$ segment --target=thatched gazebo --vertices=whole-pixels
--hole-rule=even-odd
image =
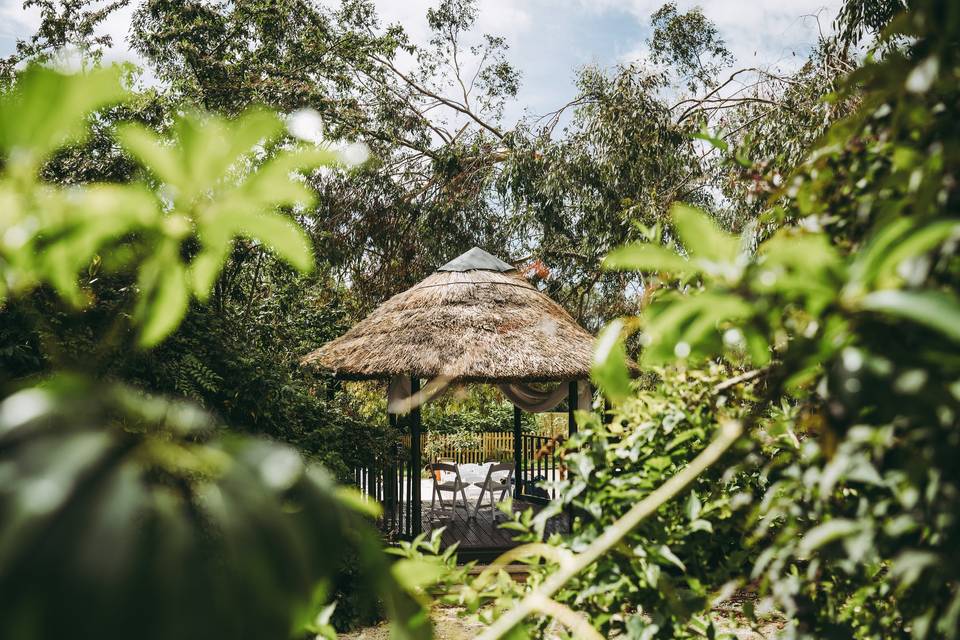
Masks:
[[[343,335],[303,357],[302,364],[331,372],[338,378],[352,380],[381,379],[390,381],[391,419],[408,412],[411,440],[411,469],[420,469],[420,380],[434,381],[433,386],[464,383],[487,383],[497,385],[514,404],[514,454],[516,469],[515,494],[521,496],[520,410],[547,411],[567,399],[570,432],[577,428],[572,414],[579,404],[578,397],[588,392],[593,338],[559,305],[525,279],[515,267],[476,247],[444,265],[413,287],[390,298]],[[563,383],[550,391],[532,387],[528,383]],[[419,512],[419,484],[410,496]],[[414,528],[419,529],[419,517],[414,517]]]

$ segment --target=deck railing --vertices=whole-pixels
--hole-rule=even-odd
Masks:
[[[401,443],[397,443],[393,450],[378,457],[367,466],[354,468],[354,483],[366,498],[379,502],[382,507],[382,514],[379,525],[384,532],[408,538],[415,532],[414,519],[420,516],[413,511],[414,482],[420,483],[420,474],[411,472],[410,464],[409,447]]]
[[[388,534],[404,537],[412,536],[419,528],[417,521],[421,516],[414,507],[415,498],[419,493],[422,469],[412,470],[410,460],[410,435],[400,437],[394,449],[354,469],[354,483],[366,498],[379,502],[382,506],[381,529]],[[561,429],[548,428],[546,433],[523,433],[520,440],[520,472],[517,479],[520,497],[528,501],[544,503],[556,497],[556,491],[550,484],[565,477],[565,471],[557,451],[565,435],[553,434]],[[491,460],[514,461],[514,435],[510,432],[486,432],[479,434],[479,444],[464,448],[451,435],[428,433],[421,436],[421,451],[429,449],[435,458],[453,460],[458,464],[481,463]],[[420,458],[425,468],[430,461],[423,452]]]
[[[551,484],[564,477],[566,472],[559,457],[557,450],[564,439],[562,436],[549,436],[533,434],[521,434],[521,467],[519,485],[521,497],[527,500],[537,502],[547,502],[557,497],[555,488]]]

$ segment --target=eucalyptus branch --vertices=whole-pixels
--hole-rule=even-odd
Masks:
[[[682,100],[670,107],[670,111],[673,111],[682,105],[689,103],[693,103],[677,118],[677,124],[683,121],[705,103],[710,102],[713,97],[718,95],[721,90],[735,80],[738,75],[748,72],[755,72],[760,76],[764,76],[773,81],[794,84],[799,84],[797,82],[785,77],[779,76],[755,67],[750,67],[737,70],[730,75],[726,80],[710,91],[701,98],[690,98]],[[731,96],[725,97],[720,96],[719,100],[723,101],[734,100],[742,100]]]
[[[737,441],[743,429],[739,421],[730,421],[721,425],[718,436],[685,468],[668,480],[645,498],[609,527],[582,552],[576,555],[572,561],[562,564],[557,571],[549,576],[539,588],[529,594],[516,606],[508,611],[479,636],[477,640],[496,640],[502,637],[531,614],[543,610],[543,602],[550,599],[571,579],[612,549],[643,520],[656,512],[658,508],[676,496],[702,473],[711,466]]]
[[[465,105],[462,105],[455,101],[444,97],[432,91],[418,83],[412,78],[400,70],[388,60],[377,56],[372,56],[373,59],[382,64],[410,86],[417,91],[424,95],[440,102],[446,106],[468,117],[473,120],[482,127],[494,134],[497,138],[501,139],[505,136],[498,128],[488,123],[477,115]]]

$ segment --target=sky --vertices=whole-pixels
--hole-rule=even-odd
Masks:
[[[521,88],[516,101],[507,107],[503,123],[510,125],[525,114],[541,115],[559,108],[575,95],[574,70],[588,64],[608,66],[644,58],[650,33],[649,18],[666,0],[479,0],[478,31],[504,36],[509,44],[508,60],[521,71]],[[681,12],[698,5],[715,24],[735,57],[737,66],[756,66],[787,71],[797,68],[818,39],[818,30],[829,31],[840,0],[676,0]],[[438,0],[375,0],[384,23],[400,22],[416,44],[430,38],[425,13]],[[0,0],[0,57],[13,52],[16,39],[32,35],[39,19],[37,10],[23,10],[21,0]],[[103,31],[112,35],[115,45],[107,59],[137,60],[124,42],[132,10],[129,6],[113,14],[104,25]]]

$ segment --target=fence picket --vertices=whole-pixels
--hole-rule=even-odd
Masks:
[[[421,436],[421,448],[423,452],[434,439],[439,438],[449,440],[439,448],[437,457],[452,459],[461,464],[466,463],[479,464],[491,459],[511,460],[513,451],[513,434],[509,432],[482,432],[480,436],[480,445],[476,447],[462,448],[457,448],[448,434],[440,434],[426,433]],[[558,435],[552,424],[542,432],[535,434],[524,434],[549,438]],[[410,448],[410,435],[404,435],[400,438],[404,446]],[[427,462],[425,455],[423,460]]]

